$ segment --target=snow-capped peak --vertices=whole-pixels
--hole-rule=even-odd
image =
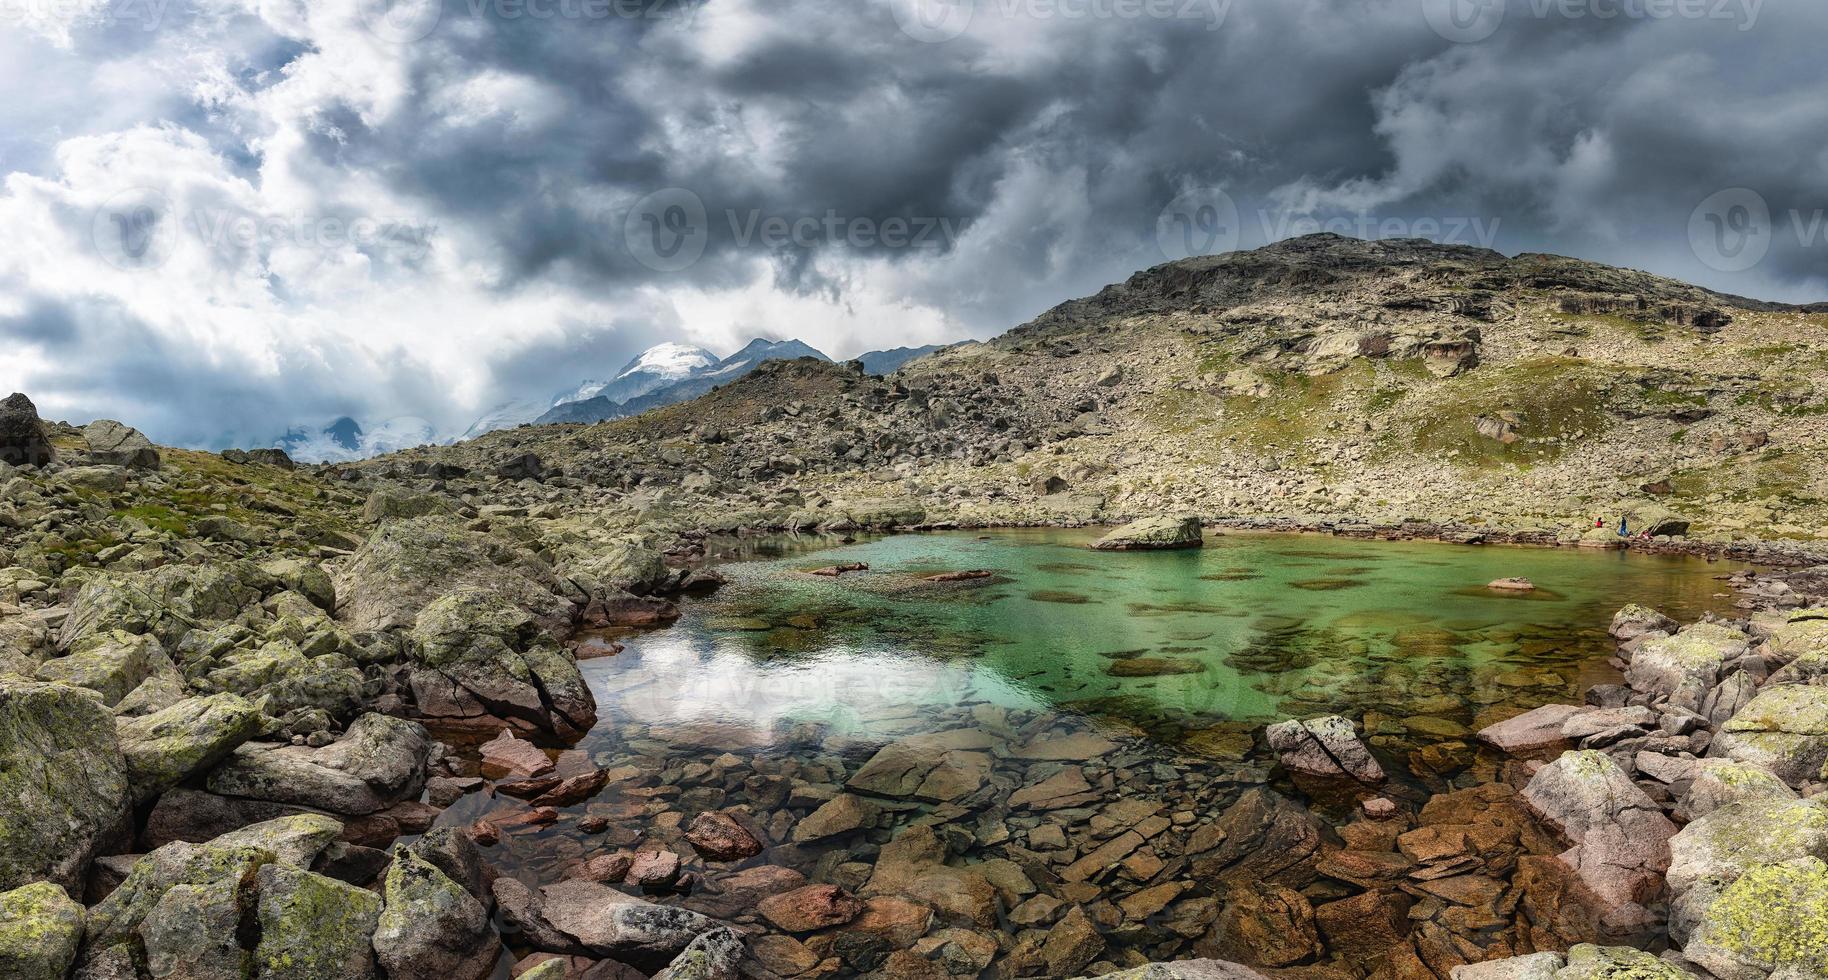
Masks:
[[[639,372],[674,379],[686,377],[697,371],[717,363],[718,359],[710,352],[694,346],[676,343],[664,343],[650,348],[628,364],[616,377],[619,381]]]

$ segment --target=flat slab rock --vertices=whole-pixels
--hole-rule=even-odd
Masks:
[[[1585,711],[1581,706],[1553,704],[1543,706],[1481,730],[1478,734],[1479,739],[1505,752],[1516,754],[1538,751],[1564,745],[1568,740],[1562,729],[1569,719]]]

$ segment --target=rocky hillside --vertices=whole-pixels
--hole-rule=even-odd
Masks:
[[[1173,262],[1059,307],[989,343],[962,345],[914,362],[885,380],[813,361],[770,364],[693,402],[601,424],[548,426],[497,433],[461,446],[405,452],[366,464],[367,474],[406,477],[437,465],[487,477],[531,454],[568,496],[644,513],[720,522],[833,523],[855,508],[919,512],[926,520],[993,523],[1114,520],[1164,508],[1191,508],[1213,518],[1271,517],[1395,524],[1411,520],[1571,535],[1626,513],[1676,513],[1698,540],[1828,537],[1823,475],[1807,461],[1828,442],[1828,313],[1723,295],[1646,274],[1562,258],[1415,242],[1364,242],[1322,234],[1243,253]]]

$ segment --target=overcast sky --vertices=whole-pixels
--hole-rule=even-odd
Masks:
[[[987,337],[1169,257],[1255,245],[1322,227],[1379,237],[1413,234],[1516,252],[1552,251],[1648,270],[1763,299],[1828,301],[1828,4],[1813,0],[1055,0],[381,0],[0,0],[0,389],[28,391],[51,418],[120,417],[168,444],[263,445],[294,423],[417,415],[452,433],[504,400],[548,397],[668,339],[729,353],[751,337],[800,338],[840,358],[879,348]]]

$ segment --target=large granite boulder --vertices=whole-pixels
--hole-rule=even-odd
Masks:
[[[1828,760],[1828,687],[1786,685],[1766,688],[1727,722],[1713,742],[1708,754],[1762,766],[1795,787],[1821,778]]]
[[[1629,604],[1616,613],[1610,625],[1609,633],[1620,642],[1627,642],[1651,632],[1675,633],[1679,626],[1676,620],[1648,607],[1636,604]]]
[[[35,406],[27,396],[21,393],[14,393],[0,402],[0,464],[41,467],[55,460],[55,452],[47,437]]]
[[[1666,878],[1671,889],[1679,895],[1706,879],[1718,884],[1728,884],[1753,868],[1808,857],[1828,859],[1828,807],[1817,801],[1787,800],[1750,801],[1726,806],[1690,823],[1670,841],[1671,859]]]
[[[420,713],[428,717],[457,718],[492,716],[517,721],[538,730],[575,737],[589,730],[596,720],[596,704],[573,659],[542,632],[531,614],[503,597],[482,593],[457,593],[435,600],[421,611],[410,638],[410,682]]]
[[[252,953],[260,980],[371,980],[378,975],[371,938],[376,931],[382,911],[382,899],[364,889],[278,863],[263,865],[257,873],[259,940]]]
[[[241,746],[208,775],[207,786],[212,793],[252,800],[309,807],[344,815],[366,815],[417,795],[423,786],[425,763],[431,747],[430,735],[418,723],[370,713],[355,721],[338,741],[317,750],[303,746],[251,743]]]
[[[1556,980],[1556,975],[1566,964],[1566,956],[1555,952],[1543,952],[1520,957],[1454,967],[1450,973],[1450,980]]]
[[[498,596],[527,612],[545,633],[564,637],[572,627],[576,604],[558,594],[560,586],[551,568],[528,551],[498,537],[468,529],[446,517],[421,517],[383,523],[339,572],[336,592],[342,599],[339,617],[354,632],[413,628],[422,609],[441,597],[459,592]]]
[[[1537,772],[1524,791],[1523,799],[1532,812],[1562,833],[1573,846],[1558,856],[1603,903],[1602,915],[1612,927],[1629,928],[1646,923],[1650,917],[1645,905],[1658,898],[1670,857],[1670,841],[1677,829],[1661,810],[1610,757],[1595,751],[1569,752]]]
[[[1699,684],[1703,693],[1718,683],[1728,663],[1745,655],[1751,638],[1738,630],[1712,623],[1697,623],[1672,636],[1653,638],[1640,645],[1632,656],[1626,675],[1628,683],[1636,690],[1664,695],[1673,694],[1688,684]]]
[[[253,704],[235,694],[220,694],[204,698],[192,698],[145,716],[121,719],[118,723],[118,736],[136,798],[144,803],[198,773],[207,771],[261,732],[262,716]]]
[[[1563,734],[1563,726],[1571,718],[1586,711],[1581,706],[1552,704],[1542,706],[1520,715],[1492,725],[1478,732],[1478,739],[1507,753],[1518,754],[1539,753],[1547,750],[1570,748],[1568,737]]]
[[[276,860],[275,853],[257,846],[216,846],[209,844],[173,843],[157,849],[139,860],[116,889],[89,911],[82,957],[90,972],[106,976],[99,968],[134,946],[172,947],[174,959],[184,958],[183,948],[207,946],[217,949],[236,946],[233,922],[225,923],[218,917],[209,917],[212,925],[188,930],[183,925],[184,917],[210,905],[220,905],[211,899],[227,894],[232,902],[243,882],[251,883],[258,869]],[[169,902],[165,899],[175,889],[191,889]],[[151,920],[154,934],[150,943],[144,929]]]
[[[1688,788],[1683,800],[1683,810],[1691,821],[1698,820],[1724,807],[1739,803],[1790,800],[1798,798],[1796,792],[1774,774],[1761,767],[1725,759],[1708,759],[1694,763]]]
[[[1305,721],[1288,721],[1270,726],[1266,733],[1267,740],[1285,767],[1294,772],[1323,777],[1345,777],[1368,783],[1382,782],[1387,775],[1359,737],[1352,722],[1340,716],[1327,716]]]
[[[0,889],[13,889],[44,878],[80,895],[91,859],[126,841],[129,833],[131,795],[127,772],[110,713],[94,693],[65,685],[0,680]]]
[[[82,429],[89,457],[94,463],[148,470],[159,470],[161,463],[160,455],[150,440],[136,429],[112,420],[96,420]]]
[[[1696,922],[1688,932],[1683,952],[1688,959],[1721,980],[1807,980],[1828,976],[1828,865],[1813,857],[1749,870],[1693,912]]]
[[[118,704],[154,674],[173,670],[171,661],[155,638],[117,630],[88,636],[74,644],[64,656],[47,660],[38,666],[36,676],[39,680],[63,683],[96,691],[109,707]]]
[[[0,976],[14,980],[65,980],[77,956],[84,929],[85,909],[68,896],[63,889],[49,882],[37,882],[0,894]]]
[[[470,891],[411,849],[399,848],[385,880],[385,906],[373,938],[376,954],[389,980],[483,980],[492,976],[502,948],[486,908]]]
[[[1095,551],[1169,550],[1203,547],[1203,528],[1199,519],[1192,516],[1167,516],[1163,515],[1141,519],[1112,531],[1091,545]]]

